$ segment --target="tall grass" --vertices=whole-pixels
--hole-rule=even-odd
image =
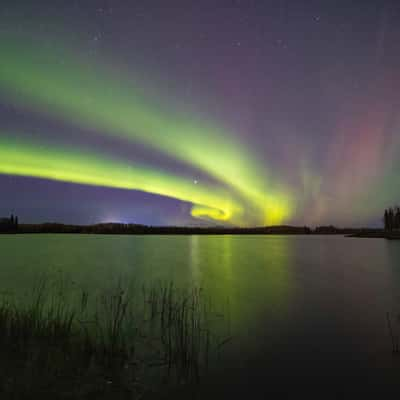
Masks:
[[[386,318],[387,324],[392,346],[392,353],[395,354],[399,354],[399,337],[398,333],[395,333],[392,322],[391,317],[389,312],[386,313]],[[397,319],[397,323],[398,322],[400,321],[400,315]]]
[[[137,398],[150,392],[177,385],[196,385],[215,362],[221,347],[228,339],[215,334],[214,327],[224,321],[213,310],[210,302],[201,288],[178,289],[171,283],[159,283],[149,286],[123,285],[121,281],[111,289],[96,294],[74,287],[65,280],[52,281],[48,278],[41,278],[35,286],[30,301],[24,303],[10,296],[3,296],[0,303],[0,398],[32,398],[37,395],[43,398],[92,398],[109,393],[112,398]]]

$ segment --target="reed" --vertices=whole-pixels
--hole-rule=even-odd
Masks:
[[[185,385],[197,385],[215,363],[221,348],[229,339],[217,335],[213,328],[217,320],[222,321],[213,310],[208,299],[201,288],[178,289],[171,283],[158,283],[151,285],[123,285],[121,280],[112,289],[94,294],[76,287],[64,280],[53,281],[47,278],[43,278],[35,285],[29,302],[20,302],[18,298],[4,295],[0,302],[0,391],[2,399],[32,398],[37,395],[42,398],[72,398],[77,399],[110,394],[110,398],[137,398],[151,391]]]
[[[392,353],[395,354],[399,354],[399,338],[398,334],[395,334],[393,328],[391,319],[389,311],[388,313],[387,311],[386,316],[387,323],[389,334],[391,339],[392,349]],[[397,321],[399,321],[400,320],[398,317]]]

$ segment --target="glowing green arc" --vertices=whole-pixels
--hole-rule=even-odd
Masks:
[[[0,138],[0,174],[28,176],[82,184],[143,191],[169,197],[196,204],[201,208],[207,208],[212,214],[215,219],[226,220],[230,219],[233,213],[241,208],[228,198],[227,194],[222,192],[216,188],[197,184],[182,178],[155,171],[139,165],[127,165],[114,160],[102,158],[89,153],[74,153],[51,148],[40,148],[31,144],[21,143],[8,139]]]

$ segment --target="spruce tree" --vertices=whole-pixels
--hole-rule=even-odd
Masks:
[[[384,216],[384,228],[386,231],[389,230],[389,214],[387,209],[385,209]]]
[[[393,230],[394,226],[394,213],[393,208],[390,208],[389,211],[389,225],[388,230],[391,231]]]

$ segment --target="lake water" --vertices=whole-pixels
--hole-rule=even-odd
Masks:
[[[400,379],[400,357],[393,356],[386,320],[387,311],[394,316],[400,312],[400,242],[377,239],[361,239],[336,236],[89,236],[81,235],[20,235],[16,236],[0,236],[0,290],[21,294],[29,290],[39,274],[48,271],[64,271],[81,285],[94,290],[102,289],[121,278],[145,282],[173,280],[177,286],[184,287],[193,284],[203,287],[216,307],[228,315],[233,339],[227,351],[224,372],[218,380],[223,388],[229,387],[236,393],[241,390],[285,391],[316,390],[319,394],[361,392],[398,390],[397,383]]]

